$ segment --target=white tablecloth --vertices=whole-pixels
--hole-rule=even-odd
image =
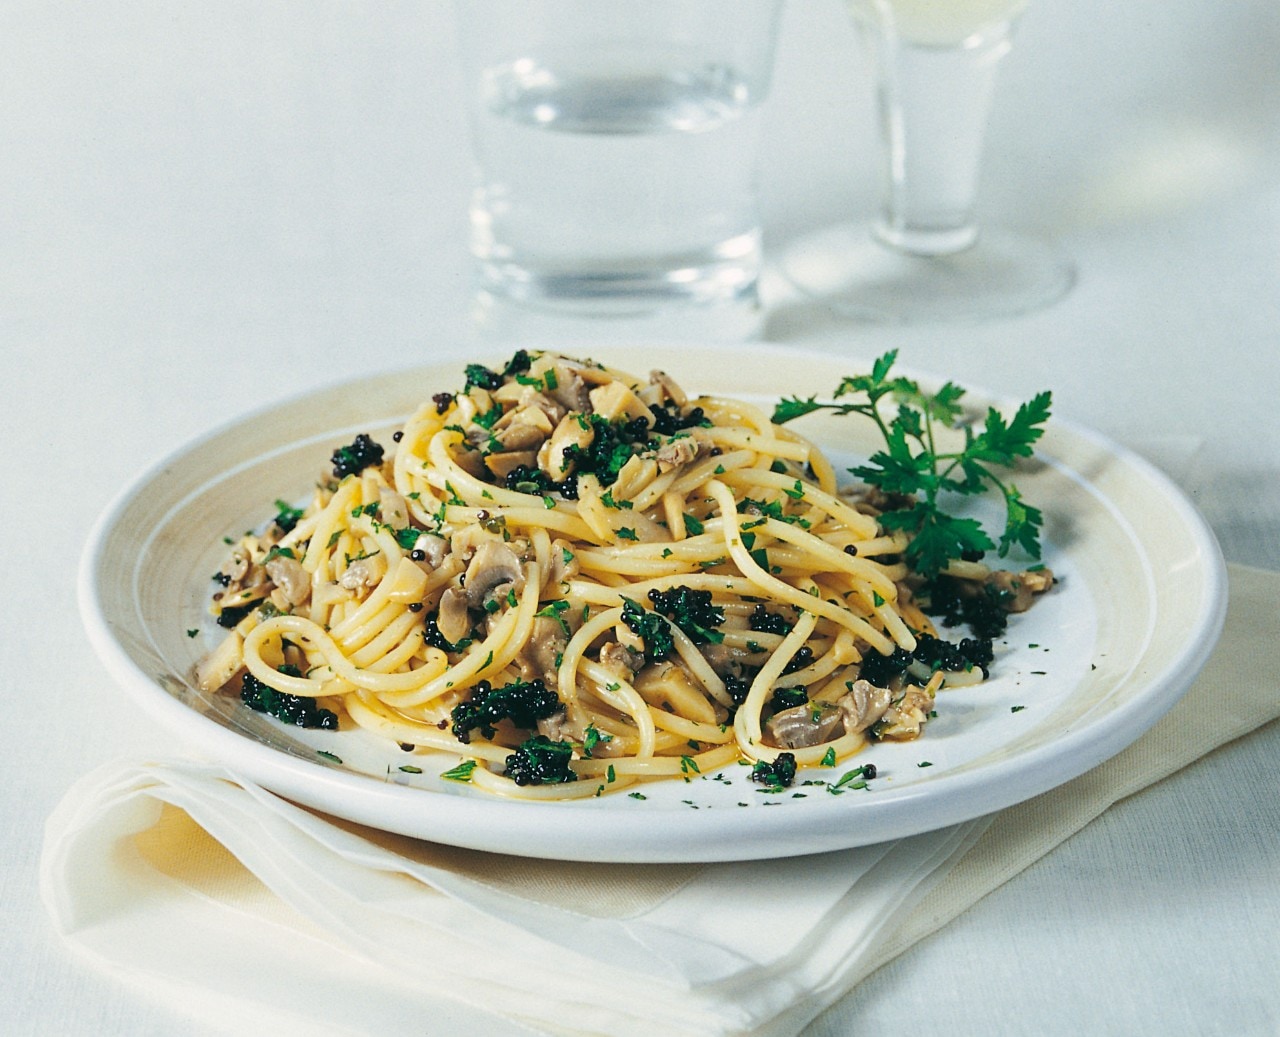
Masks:
[[[136,471],[215,424],[308,387],[473,349],[465,233],[469,170],[447,4],[69,2],[11,2],[0,7],[0,422],[11,468],[0,495],[10,532],[0,628],[6,708],[0,790],[9,842],[0,871],[0,1030],[26,1034],[187,1034],[197,1027],[85,968],[56,941],[35,893],[42,822],[74,778],[119,754],[165,754],[166,735],[124,701],[90,651],[74,607],[74,572],[89,523]],[[1079,285],[1061,304],[1026,318],[958,328],[885,329],[844,324],[791,302],[771,278],[769,337],[864,359],[895,345],[909,364],[1014,397],[1052,386],[1058,412],[1145,452],[1194,494],[1231,560],[1280,570],[1280,75],[1280,9],[1265,0],[1042,1],[1032,7],[999,86],[983,188],[983,215],[1054,235],[1079,263]],[[1270,1034],[1280,1030],[1280,730],[1272,724],[1113,810],[956,921],[881,970],[810,1027],[809,1034],[1170,1033]],[[868,212],[876,201],[873,126],[867,69],[838,4],[793,0],[786,13],[761,175],[768,245],[774,252],[805,231]]]

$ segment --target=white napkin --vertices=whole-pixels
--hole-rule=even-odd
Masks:
[[[1280,714],[1280,576],[1233,567],[1231,603],[1222,645],[1191,692],[1156,728],[1125,753],[1069,784],[1001,815],[878,846],[791,860],[684,866],[587,865],[532,861],[442,847],[363,829],[299,808],[219,767],[190,761],[116,762],[78,781],[48,821],[41,876],[42,893],[58,931],[95,962],[219,1029],[301,1034],[380,1033],[407,1026],[436,1033],[793,1034],[876,967],[955,916],[1120,799]]]

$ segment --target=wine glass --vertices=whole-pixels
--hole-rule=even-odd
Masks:
[[[845,0],[875,65],[885,184],[881,215],[869,225],[838,225],[803,239],[782,254],[780,265],[785,276],[807,296],[824,302],[840,315],[887,322],[965,321],[1018,314],[1044,306],[1066,293],[1074,279],[1074,268],[1053,246],[1013,232],[977,227],[974,206],[985,129],[997,64],[1010,48],[1013,30],[1027,0]]]

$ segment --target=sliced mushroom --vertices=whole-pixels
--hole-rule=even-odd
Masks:
[[[427,588],[428,578],[426,573],[408,557],[402,557],[390,578],[390,587],[387,600],[398,603],[409,604],[421,602]]]
[[[523,385],[517,382],[509,382],[493,393],[494,397],[512,405],[511,409],[504,418],[495,425],[495,429],[517,420],[542,427],[548,432],[561,419],[568,408],[553,398],[539,391],[532,385]]]
[[[763,725],[763,733],[767,743],[777,747],[789,749],[804,748],[830,741],[845,732],[845,714],[841,708],[827,704],[806,703],[801,705],[782,710],[772,715]]]
[[[517,655],[515,660],[520,669],[522,679],[526,681],[541,679],[550,690],[557,690],[558,662],[568,642],[566,632],[557,618],[542,616],[535,618],[528,639]]]
[[[741,677],[748,667],[758,667],[764,663],[767,652],[752,652],[743,647],[722,643],[710,643],[699,646],[702,654],[714,671],[722,677],[728,676]]]
[[[522,451],[495,452],[487,454],[484,459],[484,464],[492,474],[501,480],[505,480],[510,473],[520,467],[531,468],[536,465],[537,455],[535,451]]]
[[[924,689],[910,685],[901,698],[890,705],[881,718],[881,726],[878,730],[879,736],[883,740],[906,741],[919,737],[927,721],[928,713],[933,709],[933,699]]]
[[[288,604],[292,606],[302,605],[311,595],[311,576],[295,558],[280,553],[265,563],[265,569],[272,581],[284,596]]]
[[[690,435],[674,438],[657,449],[656,458],[659,470],[664,473],[683,466],[695,460],[704,453],[702,441]]]
[[[224,585],[239,584],[249,572],[250,561],[248,552],[238,546],[231,553],[227,560],[219,570],[219,575],[225,578]]]
[[[666,372],[654,369],[650,374],[650,383],[659,386],[667,399],[678,407],[682,408],[686,406],[689,399],[683,390]]]
[[[440,567],[449,549],[449,543],[442,537],[435,533],[425,532],[418,536],[413,545],[412,552],[422,552],[421,564],[429,571]]]
[[[905,740],[918,735],[933,701],[923,689],[912,687],[895,703],[889,690],[859,679],[835,703],[811,702],[779,711],[765,721],[763,732],[767,744],[789,749],[805,748],[831,741],[843,735],[863,731],[882,720],[889,724],[880,736]]]
[[[848,692],[837,699],[837,703],[844,717],[844,727],[846,732],[851,733],[864,730],[880,720],[890,705],[892,695],[888,689],[876,686],[865,680],[860,679],[853,684]]]
[[[581,413],[570,413],[565,416],[557,426],[551,436],[538,452],[538,467],[556,481],[562,480],[574,470],[573,458],[565,456],[571,448],[586,449],[594,439],[594,429]]]
[[[379,492],[379,509],[378,518],[381,523],[396,530],[404,529],[409,526],[409,512],[406,500],[400,493],[384,486]]]
[[[557,538],[551,542],[550,562],[545,585],[549,587],[553,587],[578,575],[580,569],[580,565],[575,554],[567,541]]]
[[[524,571],[518,556],[507,544],[495,538],[487,540],[478,546],[468,565],[464,583],[468,605],[473,608],[483,607],[488,601],[504,597],[509,590],[519,592],[523,585]]]
[[[450,451],[450,456],[455,463],[470,475],[483,480],[486,475],[484,459],[488,445],[489,437],[487,430],[481,430],[484,434],[477,443],[473,443],[469,440],[460,447]]]
[[[618,642],[629,648],[642,653],[645,647],[645,643],[643,637],[633,631],[623,623],[619,622],[613,627],[613,632]]]
[[[466,637],[470,632],[471,624],[467,606],[467,597],[465,591],[455,586],[449,586],[441,595],[436,621],[439,632],[444,639],[452,644],[456,643]]]
[[[599,661],[604,666],[628,681],[644,667],[644,653],[617,641],[610,641],[601,647],[599,654]]]
[[[488,391],[478,386],[472,385],[464,392],[453,397],[457,407],[456,416],[458,423],[464,426],[474,420],[479,414],[487,414],[493,407],[497,405]]]
[[[549,396],[564,407],[566,411],[585,412],[589,406],[588,385],[578,370],[565,363],[556,363],[551,369],[555,374],[555,388],[547,390]]]
[[[353,591],[375,586],[387,571],[387,564],[384,554],[375,554],[354,560],[341,576],[339,582],[345,589]]]
[[[538,732],[553,741],[568,741],[582,743],[584,735],[584,731],[580,725],[570,720],[566,711],[560,710],[548,717],[537,721],[537,728]]]
[[[992,571],[986,579],[985,583],[1000,592],[1001,605],[1007,612],[1016,613],[1027,611],[1034,602],[1036,597],[1050,589],[1054,583],[1054,576],[1048,568],[1014,573],[1003,570]]]
[[[840,495],[852,508],[860,513],[876,517],[887,511],[900,510],[910,506],[914,499],[908,494],[888,493],[877,487],[860,485],[840,490]]]
[[[533,451],[540,447],[552,430],[549,421],[545,430],[536,423],[517,419],[495,433],[494,437],[503,452],[512,451]],[[536,413],[545,419],[541,411],[536,411]]]

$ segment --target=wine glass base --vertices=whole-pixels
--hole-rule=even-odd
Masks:
[[[800,292],[844,317],[884,323],[972,322],[1030,312],[1052,303],[1066,293],[1074,282],[1074,266],[1054,248],[1036,239],[1005,231],[983,230],[974,245],[950,255],[930,256],[900,252],[879,241],[867,225],[840,225],[797,241],[780,257],[780,271]]]

